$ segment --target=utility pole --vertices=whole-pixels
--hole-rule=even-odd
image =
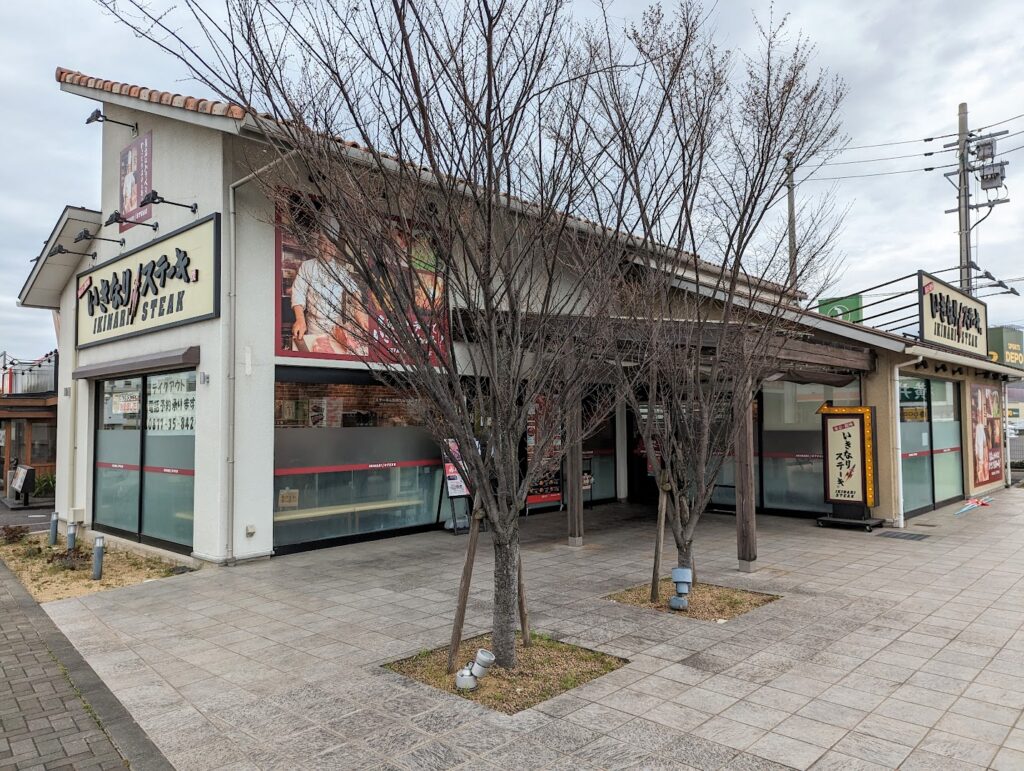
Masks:
[[[788,290],[795,293],[797,280],[797,251],[795,209],[795,192],[793,158],[792,153],[786,153],[784,157],[786,162],[786,169],[788,208],[788,229],[789,269],[787,283]]]
[[[972,290],[970,234],[970,171],[968,133],[968,103],[960,103],[958,115],[958,194],[960,289],[970,294]]]
[[[959,261],[959,288],[970,295],[974,293],[972,274],[972,258],[970,241],[971,231],[971,209],[988,209],[987,213],[978,220],[978,225],[988,217],[993,206],[1009,202],[1009,197],[986,198],[978,203],[971,204],[970,184],[973,174],[978,172],[982,191],[1001,190],[1004,186],[1006,161],[997,161],[996,138],[1008,134],[1007,129],[982,135],[972,134],[968,126],[968,105],[960,102],[958,114],[958,141],[945,144],[944,148],[956,148],[958,155],[957,170],[948,172],[944,176],[952,182],[952,177],[956,176],[957,207],[945,213],[958,213]],[[972,154],[978,162],[977,167],[971,164]]]

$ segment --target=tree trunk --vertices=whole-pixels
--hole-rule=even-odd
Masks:
[[[692,583],[697,584],[697,575],[694,558],[693,549],[693,539],[684,540],[677,548],[678,560],[678,567],[690,568],[692,572]]]
[[[518,592],[519,540],[518,527],[509,536],[503,538],[495,531],[494,538],[494,592],[492,636],[496,665],[510,669],[516,667],[515,634],[518,618]]]
[[[658,509],[657,513],[656,538],[650,597],[650,602],[658,602],[660,598],[660,580],[662,552],[664,543],[664,533],[668,492],[665,471],[660,473]]]

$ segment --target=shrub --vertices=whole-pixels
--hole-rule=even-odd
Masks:
[[[22,541],[29,533],[29,527],[21,525],[5,525],[0,530],[0,538],[6,544],[13,544]]]
[[[81,548],[77,546],[73,549],[53,553],[47,560],[50,564],[56,567],[67,570],[76,570],[85,569],[91,566],[90,556],[83,552]]]
[[[43,474],[36,477],[33,495],[36,497],[52,497],[55,493],[55,488],[56,478],[54,474]]]

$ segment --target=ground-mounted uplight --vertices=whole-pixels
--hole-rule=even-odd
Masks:
[[[478,686],[478,681],[488,673],[495,660],[494,654],[487,650],[482,648],[477,651],[476,659],[470,662],[456,673],[455,684],[459,690],[475,690]]]
[[[674,568],[672,571],[672,580],[675,586],[676,596],[669,598],[669,605],[672,610],[687,610],[689,606],[689,602],[688,597],[692,583],[692,570],[689,568]]]

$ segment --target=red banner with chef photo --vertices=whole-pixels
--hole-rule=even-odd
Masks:
[[[122,218],[119,228],[120,233],[132,228],[132,223],[148,221],[152,215],[152,204],[140,206],[140,202],[153,188],[152,165],[152,131],[133,140],[128,146],[121,151],[119,166],[119,211]]]
[[[973,448],[973,478],[975,488],[1002,481],[1003,477],[1002,410],[1001,387],[981,384],[971,384],[971,423]]]
[[[395,269],[407,273],[411,264],[415,286],[413,308],[396,309],[384,298],[376,297],[360,278],[351,253],[345,253],[321,232],[312,233],[303,243],[296,239],[284,218],[286,214],[278,208],[276,234],[278,300],[276,353],[283,356],[397,364],[409,363],[393,339],[397,324],[404,324],[423,341],[423,346],[433,345],[428,356],[432,365],[440,365],[436,351],[448,351],[448,326],[444,283],[436,270],[436,255],[430,240],[425,234],[394,232],[396,258],[405,261]]]

